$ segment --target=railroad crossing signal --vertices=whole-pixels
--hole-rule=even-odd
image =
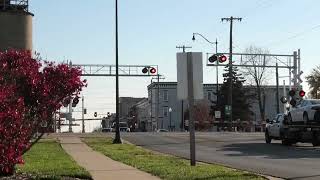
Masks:
[[[144,74],[148,74],[146,73],[150,72],[150,74],[156,74],[157,73],[157,69],[154,67],[145,67],[142,69],[142,73]]]
[[[209,57],[208,61],[211,63],[213,63],[217,61],[218,59],[219,63],[225,63],[223,62],[227,61],[227,56],[226,56],[222,54],[223,55],[214,54],[213,55]]]
[[[292,80],[292,82],[297,82],[297,81],[301,84],[303,82],[301,78],[301,76],[303,73],[303,71],[301,71],[297,74],[294,74],[294,76]],[[291,72],[294,73],[294,71]]]

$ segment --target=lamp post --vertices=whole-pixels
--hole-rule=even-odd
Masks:
[[[172,131],[171,119],[171,115],[172,109],[170,106],[169,111],[169,125],[170,123],[169,127],[169,131]]]
[[[116,30],[115,34],[116,52],[116,88],[116,118],[115,133],[115,137],[113,143],[116,144],[121,144],[120,131],[119,122],[120,124],[119,115],[119,82],[118,61],[118,0],[115,0],[115,22]]]
[[[216,52],[215,51],[216,55],[218,53],[217,44],[218,46],[217,38],[215,42],[212,42],[206,38],[206,37],[199,33],[193,33],[193,35],[192,40],[194,41],[196,40],[195,37],[197,35],[201,37],[207,42],[213,45],[214,43],[215,45],[215,50]],[[218,99],[219,93],[219,83],[218,68],[218,59],[216,62],[217,67],[216,65],[216,95],[217,93],[216,98],[216,105],[218,106],[219,97]]]

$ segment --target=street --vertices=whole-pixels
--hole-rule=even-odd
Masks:
[[[242,133],[216,132],[214,133],[196,133],[196,157],[198,161],[221,164],[235,168],[273,176],[277,177],[293,179],[320,179],[320,148],[316,148],[309,144],[299,144],[289,147],[283,146],[280,141],[273,141],[271,145],[264,142],[264,133]],[[174,155],[189,158],[189,133],[123,133],[122,138],[132,143],[148,149]]]

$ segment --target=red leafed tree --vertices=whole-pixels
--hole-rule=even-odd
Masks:
[[[23,163],[22,155],[32,147],[31,140],[44,122],[48,127],[53,124],[53,113],[62,106],[62,102],[71,97],[75,97],[79,95],[83,87],[86,86],[86,81],[80,80],[81,70],[78,68],[72,68],[65,64],[55,64],[51,62],[43,62],[32,57],[31,53],[27,51],[19,51],[11,50],[4,52],[0,52],[0,175],[9,175],[13,173],[15,164],[19,163]],[[41,138],[41,134],[35,141],[35,142]]]
[[[213,120],[210,114],[210,111],[208,103],[206,100],[201,100],[194,105],[193,112],[195,122],[195,126],[196,130],[202,131],[203,130],[207,130],[211,128],[213,123]]]

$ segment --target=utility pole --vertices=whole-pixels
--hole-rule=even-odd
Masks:
[[[184,130],[184,102],[185,101],[181,100],[181,122],[182,128],[181,129],[183,133]],[[183,45],[184,46],[176,46],[176,48],[181,49],[183,49],[183,53],[185,53],[185,49],[191,48],[189,49],[193,48],[191,46],[187,46]]]
[[[183,49],[184,54],[185,53],[185,49],[191,48],[189,49],[193,48],[191,46],[187,46],[183,45],[184,46],[176,46],[177,49]]]
[[[276,110],[278,115],[280,113],[279,104],[279,78],[278,67],[278,63],[276,63],[276,107],[277,105]]]
[[[84,96],[82,96],[82,133],[85,133],[85,128],[84,115]]]
[[[216,107],[218,107],[218,103],[219,89],[219,84],[218,79],[219,81],[218,70],[218,59],[216,62],[217,66],[216,67],[216,95],[217,93],[216,98]],[[218,52],[218,47],[217,49],[218,42],[216,38],[215,45],[215,49],[217,55]]]
[[[232,41],[233,43],[232,39],[233,23],[234,20],[242,21],[242,18],[236,18],[232,16],[229,18],[221,18],[222,23],[224,21],[230,22],[230,32],[229,55],[229,87],[228,91],[229,93],[228,102],[230,113],[229,118],[230,116],[230,125],[229,130],[232,130],[232,121],[233,117],[232,112],[233,112],[232,103],[233,100],[232,95],[233,90],[232,73]]]
[[[121,144],[120,132],[119,125],[120,122],[119,117],[119,74],[118,67],[119,69],[118,58],[118,0],[115,0],[115,22],[116,30],[115,34],[116,46],[116,81],[116,121],[115,128],[116,126],[115,134],[115,138],[113,142],[115,144]]]

